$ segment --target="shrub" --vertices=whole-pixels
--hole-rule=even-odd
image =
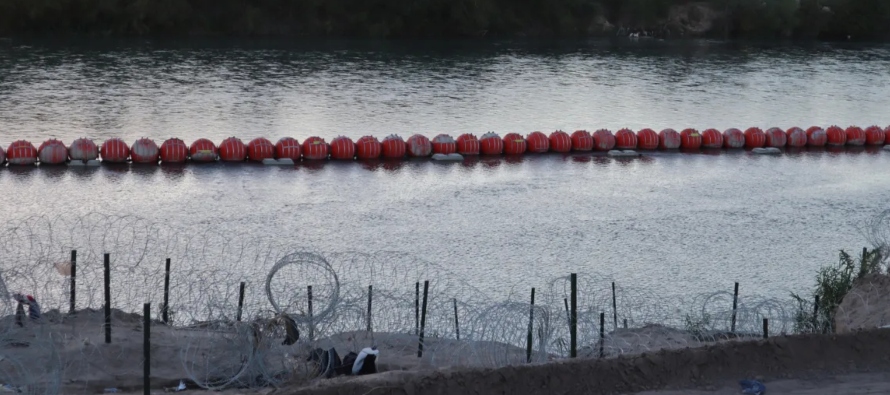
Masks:
[[[834,319],[836,311],[846,295],[852,288],[855,280],[862,278],[866,275],[881,272],[882,255],[879,249],[869,251],[865,247],[857,260],[844,251],[840,250],[838,265],[822,267],[817,274],[815,288],[809,298],[805,299],[798,294],[792,293],[792,298],[797,302],[797,309],[794,316],[794,331],[801,333],[834,333]]]

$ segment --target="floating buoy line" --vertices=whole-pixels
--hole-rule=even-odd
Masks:
[[[601,151],[613,157],[635,157],[646,151],[696,150],[745,149],[755,154],[781,154],[785,148],[815,147],[872,146],[890,145],[890,127],[871,126],[866,128],[851,126],[845,129],[834,125],[824,129],[815,125],[805,130],[795,126],[785,130],[775,127],[764,130],[754,127],[743,130],[732,128],[722,131],[715,129],[698,130],[690,128],[677,131],[669,128],[657,132],[647,128],[636,131],[624,128],[614,133],[603,128],[595,131],[578,130],[570,134],[560,130],[547,134],[536,130],[525,136],[518,133],[507,133],[503,137],[491,131],[478,137],[467,132],[455,138],[447,134],[440,134],[431,139],[416,133],[406,140],[393,133],[380,140],[373,136],[364,136],[355,141],[341,135],[328,142],[317,136],[308,137],[301,143],[293,137],[282,138],[274,144],[268,139],[260,137],[245,143],[237,137],[226,138],[217,145],[211,140],[201,138],[188,145],[181,139],[171,137],[159,145],[152,139],[142,138],[129,145],[120,138],[111,138],[98,145],[91,139],[80,137],[67,146],[61,140],[49,139],[37,147],[25,140],[14,141],[4,150],[0,145],[0,165],[8,166],[46,165],[97,166],[101,163],[124,163],[145,164],[201,162],[256,162],[268,165],[292,165],[302,161],[336,160],[341,161],[379,159],[426,158],[438,161],[458,161],[467,156],[519,155],[551,152],[560,153]]]

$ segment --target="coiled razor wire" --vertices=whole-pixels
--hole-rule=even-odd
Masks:
[[[333,315],[340,301],[340,284],[336,272],[327,260],[320,255],[304,252],[298,252],[286,255],[276,262],[266,277],[265,284],[266,295],[274,310],[279,314],[294,310],[300,299],[306,300],[308,311],[308,290],[293,289],[299,281],[312,283],[326,285],[325,287],[314,289],[315,295],[326,304],[324,308],[310,316],[305,314],[291,316],[298,324],[311,325],[317,322],[324,322]],[[296,277],[288,275],[281,270],[295,266],[298,272]],[[286,305],[282,305],[278,302],[278,297],[288,297]],[[306,273],[310,269],[319,269],[322,273]],[[273,280],[282,282],[275,287],[273,293]]]
[[[170,357],[179,360],[178,375],[205,389],[276,387],[316,378],[308,353],[313,348],[335,347],[343,354],[376,344],[381,349],[380,365],[388,369],[458,366],[493,367],[526,363],[529,328],[532,333],[532,362],[539,362],[569,357],[569,321],[566,304],[570,297],[569,276],[552,279],[537,291],[534,309],[526,290],[482,291],[461,275],[413,255],[390,251],[343,251],[323,253],[294,246],[269,237],[234,236],[210,228],[200,231],[178,229],[143,218],[90,213],[76,216],[31,216],[9,220],[0,231],[0,297],[13,292],[30,292],[41,302],[46,316],[56,319],[31,341],[32,350],[44,350],[33,364],[13,347],[0,348],[0,380],[43,394],[57,394],[68,380],[83,372],[77,361],[107,361],[110,377],[141,377],[141,367],[131,354],[142,345],[122,344],[107,349],[94,345],[102,341],[100,311],[103,304],[104,254],[110,253],[115,335],[125,336],[139,329],[142,303],[152,302],[154,320],[161,319],[165,259],[171,259],[169,324],[151,329]],[[759,335],[763,318],[769,319],[771,334],[790,333],[795,305],[792,301],[741,294],[733,311],[731,293],[725,291],[668,300],[650,290],[616,284],[614,309],[611,277],[602,273],[578,273],[577,343],[580,357],[615,356]],[[422,358],[418,358],[420,306],[417,291],[427,279],[429,283]],[[71,276],[70,251],[77,249],[77,316],[67,317]],[[6,298],[0,305],[4,314],[0,342],[21,336],[21,330],[10,323],[14,307]],[[284,344],[287,317],[295,321],[302,335],[295,345]],[[246,283],[240,323],[235,319],[239,310],[239,283]],[[368,311],[369,285],[373,286],[370,316]],[[733,315],[737,324],[733,336],[729,336]],[[307,287],[312,286],[311,312]]]

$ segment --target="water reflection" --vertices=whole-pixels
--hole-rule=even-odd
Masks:
[[[586,164],[591,162],[592,160],[592,156],[588,155],[571,155],[569,157],[573,163],[579,163]]]
[[[325,166],[328,162],[325,160],[304,160],[296,164],[297,169],[306,170],[308,174],[315,174],[321,172]]]
[[[65,178],[70,173],[66,165],[41,165],[37,168],[32,171],[37,172],[48,180],[53,181],[59,181]]]
[[[153,175],[159,172],[160,168],[159,164],[131,164],[130,169],[132,173],[137,175],[144,176],[148,176]]]
[[[864,46],[857,44],[785,45],[694,40],[623,42],[606,40],[443,42],[306,41],[156,40],[62,40],[16,40],[0,53],[0,130],[17,138],[45,139],[47,131],[59,131],[61,140],[70,141],[82,135],[104,138],[116,135],[130,142],[141,136],[157,137],[158,129],[190,141],[204,136],[218,142],[232,133],[243,138],[318,135],[325,138],[390,133],[395,127],[422,131],[520,131],[564,129],[696,127],[707,125],[719,128],[797,124],[873,124],[886,106],[884,93],[890,85],[890,45]]]
[[[396,172],[404,167],[406,162],[400,159],[381,159],[381,168],[388,172]]]
[[[9,164],[6,166],[6,170],[18,178],[22,178],[31,176],[36,171],[35,166],[31,165],[30,166],[14,165]]]
[[[472,169],[476,167],[479,163],[480,160],[478,156],[474,156],[466,155],[468,156],[464,156],[464,160],[461,162],[461,166],[468,169]]]
[[[99,167],[75,166],[77,167],[68,167],[66,170],[72,177],[75,181],[90,181],[95,179],[97,173],[99,173]]]
[[[521,164],[525,161],[526,157],[525,155],[505,155],[504,159],[503,159],[507,164],[512,165],[517,165]]]
[[[186,173],[187,169],[189,165],[181,163],[168,163],[166,164],[161,164],[160,167],[161,172],[165,180],[176,182],[182,181]]]

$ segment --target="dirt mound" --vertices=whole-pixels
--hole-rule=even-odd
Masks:
[[[847,294],[838,308],[835,315],[835,327],[837,333],[846,333],[862,329],[869,329],[882,327],[890,324],[890,276],[882,274],[870,274],[854,282],[853,287]]]
[[[765,380],[807,375],[813,373],[834,374],[884,369],[890,368],[890,330],[881,329],[843,335],[808,335],[781,337],[749,342],[730,342],[694,349],[666,350],[638,355],[599,360],[576,360],[534,365],[516,366],[494,369],[449,369],[432,372],[390,372],[355,378],[346,378],[317,382],[310,387],[284,390],[289,394],[376,394],[443,394],[489,393],[498,394],[548,394],[559,393],[618,394],[664,388],[684,388],[699,387],[725,380],[759,376]]]

